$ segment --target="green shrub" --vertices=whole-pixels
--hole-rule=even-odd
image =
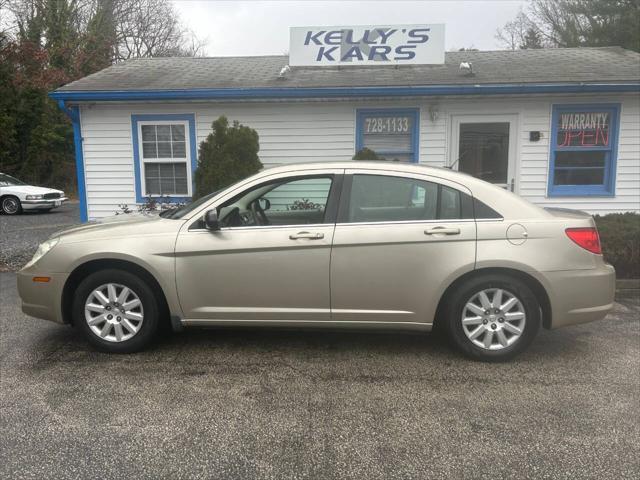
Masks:
[[[384,160],[384,158],[378,155],[372,150],[366,147],[364,147],[355,154],[352,158],[354,160]]]
[[[640,278],[640,215],[633,213],[625,213],[623,214],[612,214],[601,216],[595,215],[595,219],[600,236],[604,256],[607,261],[615,267],[618,278]]]
[[[214,191],[219,190],[260,171],[263,168],[258,156],[259,146],[259,137],[257,132],[249,127],[241,125],[235,120],[230,128],[227,117],[221,115],[212,125],[213,132],[199,145],[198,167],[195,173],[195,192],[194,199],[199,198]]]

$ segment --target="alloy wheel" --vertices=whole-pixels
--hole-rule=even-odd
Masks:
[[[489,350],[499,350],[509,347],[520,339],[524,331],[526,320],[526,314],[522,302],[512,293],[506,290],[498,288],[489,288],[481,291],[473,295],[464,306],[461,320],[464,333],[471,342],[478,347]]]
[[[93,290],[87,298],[84,309],[85,319],[92,332],[99,337],[110,342],[123,342],[129,340],[139,332],[144,320],[144,313],[142,303],[138,295],[128,287],[113,283],[106,283]]]

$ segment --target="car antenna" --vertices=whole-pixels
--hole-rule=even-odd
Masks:
[[[458,163],[461,158],[462,157],[459,157],[450,165],[445,166],[445,168],[452,170]]]

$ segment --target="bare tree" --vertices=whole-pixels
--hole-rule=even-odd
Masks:
[[[496,38],[502,45],[511,50],[534,48],[542,48],[544,45],[542,35],[538,27],[523,10],[520,10],[514,20],[507,22],[503,28],[497,29]]]
[[[602,46],[614,45],[640,51],[640,2],[636,0],[531,0],[528,8],[517,15],[515,19],[507,23],[503,28],[498,30],[496,37],[505,47],[513,49],[520,48]]]
[[[202,51],[203,43],[191,32],[184,28],[172,4],[165,0],[119,0],[114,6],[115,31],[116,39],[115,61],[133,58],[161,56],[194,56]]]
[[[176,10],[169,0],[0,0],[0,30],[4,31],[3,25],[13,26],[21,39],[29,40],[45,47],[59,38],[76,45],[68,45],[67,51],[81,56],[83,51],[115,62],[132,58],[160,56],[195,56],[203,53],[204,42],[183,25]],[[99,62],[90,62],[90,66],[104,66],[103,60]]]

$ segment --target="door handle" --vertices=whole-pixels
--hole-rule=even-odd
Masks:
[[[458,228],[438,227],[434,227],[429,229],[424,230],[424,233],[427,235],[443,234],[444,235],[456,235],[460,234],[460,229]]]
[[[292,240],[303,239],[315,240],[324,238],[324,234],[322,233],[315,233],[303,231],[296,234],[289,235],[291,236],[288,237]]]

